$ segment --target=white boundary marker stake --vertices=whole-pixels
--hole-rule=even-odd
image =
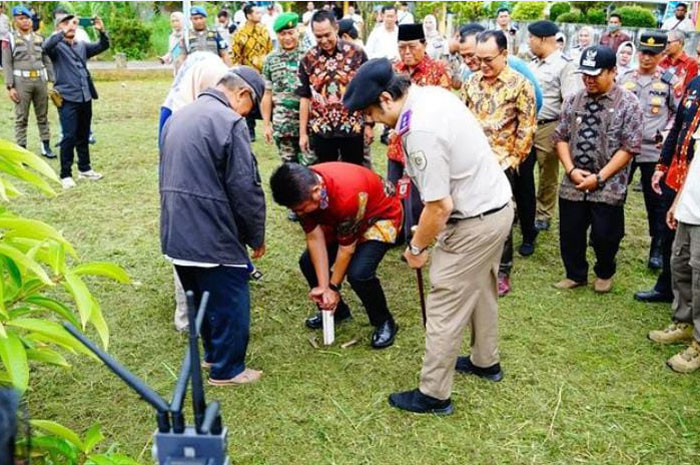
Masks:
[[[328,346],[333,344],[335,338],[334,331],[334,316],[332,312],[323,310],[322,312],[323,334],[323,341],[324,345]]]

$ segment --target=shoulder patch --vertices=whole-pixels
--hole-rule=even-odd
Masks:
[[[410,131],[410,127],[412,110],[409,109],[404,113],[401,116],[399,124],[399,130],[398,132],[399,136],[404,135]]]
[[[425,154],[422,150],[418,150],[414,152],[408,154],[409,162],[419,170],[422,171],[426,168],[427,164],[427,158]]]
[[[628,90],[632,90],[635,89],[637,83],[631,80],[627,80],[629,81],[624,82],[623,86]]]

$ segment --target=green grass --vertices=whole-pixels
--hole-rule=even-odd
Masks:
[[[401,328],[395,346],[379,352],[368,347],[371,330],[354,296],[349,297],[356,318],[336,331],[339,344],[358,336],[362,342],[350,348],[313,349],[308,342],[310,332],[303,328],[303,318],[312,311],[296,261],[304,245],[300,227],[287,221],[283,209],[268,203],[267,255],[258,265],[265,275],[264,282],[252,284],[252,330],[248,365],[266,371],[262,383],[241,388],[207,389],[208,398],[222,401],[233,464],[541,464],[546,463],[637,464],[700,464],[700,433],[699,375],[679,376],[665,367],[665,360],[683,347],[653,346],[645,337],[647,330],[667,325],[670,313],[667,305],[643,305],[633,301],[632,292],[651,286],[656,277],[645,269],[648,241],[641,194],[632,192],[627,207],[627,233],[618,258],[619,270],[612,294],[597,297],[590,288],[565,293],[554,290],[551,284],[562,277],[556,228],[541,236],[536,254],[527,260],[516,256],[512,294],[501,301],[501,354],[506,377],[499,385],[457,375],[454,389],[455,415],[443,419],[401,413],[387,406],[388,393],[416,387],[425,345],[414,275],[398,258],[399,250],[392,251],[379,269],[391,307]],[[173,297],[172,270],[160,254],[156,139],[158,108],[167,91],[168,81],[97,82],[101,97],[95,106],[94,130],[99,142],[92,149],[94,168],[106,174],[104,180],[93,184],[86,183],[51,200],[33,192],[10,206],[16,212],[54,224],[74,243],[82,259],[114,261],[126,267],[137,283],[131,287],[95,281],[93,285],[112,331],[111,353],[168,399],[186,342],[172,327]],[[28,396],[32,417],[57,420],[82,431],[97,420],[122,450],[147,461],[154,424],[152,411],[104,367],[84,357],[72,357],[73,370],[36,367]],[[279,162],[274,149],[258,141],[254,146],[265,180]],[[7,99],[0,100],[0,137],[12,138],[11,109]],[[37,132],[32,121],[30,149],[38,151]],[[376,166],[385,166],[382,149],[377,145]],[[51,110],[55,141],[56,113]]]

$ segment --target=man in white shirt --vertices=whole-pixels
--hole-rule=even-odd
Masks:
[[[363,19],[361,15],[357,14],[355,8],[352,6],[348,6],[347,13],[343,19],[350,19],[354,22],[354,27],[361,36],[363,35],[364,23]]]
[[[307,4],[306,13],[305,11],[302,17],[302,21],[303,25],[308,27],[310,23],[311,19],[316,11],[315,6],[313,2],[309,1]]]
[[[242,7],[246,5],[244,3],[243,6],[234,14],[233,21],[237,28],[239,28],[246,23],[247,19]]]
[[[392,61],[398,60],[398,37],[397,14],[396,7],[392,5],[382,7],[383,23],[372,31],[367,41],[365,50],[369,58],[386,58]]]
[[[691,162],[687,177],[672,206],[667,215],[667,225],[676,231],[671,262],[672,278],[675,298],[673,305],[673,323],[664,330],[651,331],[648,336],[652,341],[664,344],[686,342],[690,344],[686,349],[670,358],[666,364],[677,373],[690,373],[700,369],[700,164],[696,156]]]
[[[267,8],[261,19],[261,24],[265,26],[272,41],[275,48],[277,47],[277,36],[274,30],[274,23],[278,16],[277,5],[273,3],[267,6]]]
[[[400,2],[400,9],[397,16],[398,23],[399,25],[406,24],[412,24],[416,22],[413,15],[408,9],[408,2],[404,2]]]
[[[686,33],[690,33],[695,31],[695,26],[691,20],[687,16],[687,5],[681,2],[676,7],[674,17],[671,17],[665,21],[662,26],[662,30],[680,30]]]

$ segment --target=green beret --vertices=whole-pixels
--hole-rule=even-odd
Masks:
[[[276,33],[283,30],[295,28],[298,25],[299,17],[297,13],[290,12],[286,12],[279,15],[274,23],[273,28]]]

